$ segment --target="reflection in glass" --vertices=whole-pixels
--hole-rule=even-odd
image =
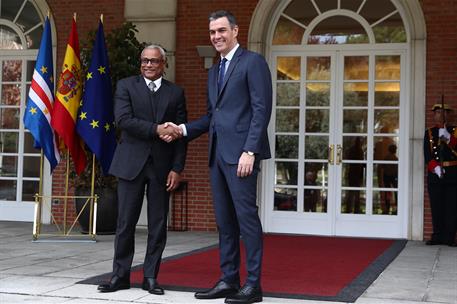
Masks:
[[[309,106],[329,106],[330,102],[330,84],[324,83],[307,83],[306,86],[306,105]]]
[[[23,9],[17,20],[17,23],[21,25],[22,30],[25,32],[29,30],[38,24],[42,24],[41,20],[33,3],[29,2],[23,7]]]
[[[307,27],[311,21],[317,16],[317,12],[311,1],[293,0],[287,7],[283,12],[286,15],[291,18],[292,18]]]
[[[400,95],[400,82],[390,82],[386,83],[375,83],[375,106],[399,106],[400,99],[399,95]]]
[[[403,22],[399,12],[380,23],[373,27],[373,31],[375,36],[376,43],[403,43],[407,41],[407,37]]]
[[[298,166],[298,162],[275,162],[275,184],[280,185],[297,185]]]
[[[308,109],[305,113],[305,118],[306,132],[313,133],[325,133],[329,131],[329,110],[327,109]]]
[[[366,187],[366,163],[350,163],[346,162],[342,164],[342,186],[347,187]]]
[[[305,136],[305,159],[314,159],[327,160],[328,158],[328,136],[324,136],[321,135],[317,136]]]
[[[37,61],[33,61],[29,60],[28,62],[27,60],[26,70],[27,68],[26,74],[26,81],[29,82],[31,81],[33,77],[34,69],[36,62]],[[28,90],[27,91],[28,93]]]
[[[392,136],[376,136],[373,138],[374,142],[374,152],[373,159],[376,160],[385,160],[388,158],[392,158],[394,157],[389,155],[391,155],[393,150],[397,151],[398,145],[398,137]]]
[[[22,197],[22,201],[33,201],[35,200],[34,195],[39,192],[39,181],[23,181]]]
[[[7,50],[16,50],[23,49],[23,47],[20,39],[18,35],[10,28],[4,25],[0,25],[0,49]]]
[[[369,41],[368,36],[359,22],[351,18],[344,16],[333,16],[325,19],[318,24],[313,30],[311,34],[308,38],[308,44],[347,44],[368,43]]]
[[[289,211],[297,211],[297,191],[296,189],[284,188],[276,187],[274,190],[274,210]]]
[[[17,175],[18,157],[16,156],[7,156],[3,155],[1,158],[0,169],[0,176],[5,177],[16,177]]]
[[[309,80],[330,80],[331,78],[330,68],[331,66],[331,58],[329,57],[307,57],[307,66],[306,79]]]
[[[277,57],[277,80],[300,80],[300,64],[301,58],[299,57]]]
[[[344,80],[368,80],[368,68],[369,56],[344,56]]]
[[[293,22],[281,16],[276,26],[273,38],[272,45],[297,45],[301,44],[303,36],[305,29]]]
[[[397,215],[398,209],[398,191],[373,191],[373,215]]]
[[[22,72],[22,61],[20,60],[6,60],[8,61],[3,61],[2,76],[2,80],[3,82],[12,81],[19,81],[21,80]]]
[[[327,163],[305,162],[305,186],[307,183],[306,175],[310,172],[315,175],[316,179],[315,180],[315,185],[317,185],[321,187],[327,187],[328,183],[328,163]]]
[[[40,153],[40,150],[35,148],[34,145],[34,139],[30,132],[25,132],[24,135],[24,153]]]
[[[365,136],[343,136],[343,159],[346,160],[366,160],[366,158],[367,140]]]
[[[366,133],[367,131],[367,110],[343,110],[343,132],[348,133]]]
[[[279,132],[298,132],[299,130],[299,109],[277,109],[276,112],[276,131]]]
[[[16,132],[0,132],[0,153],[18,153],[18,148],[19,134]]]
[[[387,188],[398,188],[398,165],[393,163],[384,163],[382,164],[374,164],[373,169],[374,172],[373,177],[373,183],[374,187]],[[391,158],[396,161],[398,161],[396,154],[396,148],[395,144],[390,146],[391,154],[387,158]]]
[[[7,129],[18,129],[19,127],[19,109],[9,108],[0,108],[0,128]]]
[[[341,8],[344,9],[353,10],[351,11],[357,12],[358,9],[364,0],[343,0],[345,1],[341,1]]]
[[[15,201],[16,199],[16,184],[17,184],[15,180],[0,180],[0,201],[7,201],[5,200],[11,201]]]
[[[298,83],[277,83],[277,95],[276,102],[278,106],[299,106],[300,102],[300,84]]]
[[[398,134],[399,130],[399,110],[374,110],[374,133],[394,133]]]
[[[40,157],[36,156],[24,156],[23,160],[24,164],[23,175],[25,177],[39,177],[40,169]]]
[[[396,7],[392,4],[390,0],[379,0],[375,1],[364,1],[364,4],[360,12],[361,15],[367,20],[369,24],[372,24],[396,10]]]
[[[18,106],[20,105],[21,95],[20,93],[21,89],[20,85],[12,84],[4,84],[2,86],[1,101],[1,105],[14,105]]]
[[[298,148],[299,136],[291,135],[276,135],[275,152],[275,158],[288,158],[297,159],[298,157]]]
[[[366,82],[360,82],[356,83],[345,83],[344,86],[344,91],[343,102],[344,106],[367,106],[368,104],[368,83]]]
[[[375,75],[375,80],[400,80],[400,55],[392,55],[390,56],[376,56]]]
[[[341,213],[352,214],[366,214],[366,191],[362,190],[342,190],[342,200]]]

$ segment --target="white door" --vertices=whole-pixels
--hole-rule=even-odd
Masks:
[[[270,129],[273,145],[273,159],[266,163],[267,177],[265,230],[271,232],[328,235],[387,237],[405,237],[406,202],[405,195],[407,172],[401,171],[403,160],[400,153],[406,137],[400,130],[402,109],[402,64],[405,55],[400,51],[390,50],[353,51],[285,52],[273,53],[274,110]]]

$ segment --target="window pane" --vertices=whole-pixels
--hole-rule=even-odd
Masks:
[[[374,187],[387,188],[398,188],[398,164],[375,164],[373,167],[374,172],[373,177],[373,183]],[[389,146],[391,151],[385,157],[386,160],[391,160],[388,158],[392,158],[392,160],[398,161],[396,154],[396,145],[391,145],[393,146]]]
[[[16,22],[23,30],[25,32],[29,30],[36,25],[41,23],[41,20],[37,13],[37,12],[33,4],[29,1],[24,7]]]
[[[400,56],[376,56],[376,73],[375,80],[400,80]]]
[[[15,132],[0,132],[0,152],[3,153],[18,153],[18,151],[19,133]]]
[[[22,77],[21,78],[22,72],[22,61],[20,60],[6,60],[8,61],[3,61],[2,76],[2,80],[3,82],[12,81],[20,81]]]
[[[280,135],[276,135],[275,153],[275,157],[278,158],[288,158],[297,159],[298,157],[298,144],[299,138],[298,136]]]
[[[351,11],[357,12],[358,9],[362,3],[363,0],[342,0],[341,3],[341,8],[344,9],[353,10]]]
[[[342,190],[342,200],[341,213],[352,214],[365,214],[366,210],[366,191],[360,190]]]
[[[300,64],[301,58],[299,57],[277,57],[277,79],[280,80],[300,80]]]
[[[329,131],[329,110],[327,109],[317,109],[313,110],[309,109],[310,110],[306,110],[305,118],[306,132],[311,133],[325,133]]]
[[[295,189],[283,188],[276,187],[274,191],[274,210],[289,211],[297,211],[297,190]]]
[[[328,158],[328,146],[329,142],[328,140],[328,136],[305,136],[305,159],[313,159],[320,160],[324,159],[327,160]]]
[[[35,148],[34,145],[35,142],[33,137],[31,133],[29,132],[25,132],[24,135],[24,153],[40,153],[40,150]]]
[[[7,156],[3,155],[2,157],[1,155],[0,170],[0,176],[5,177],[16,177],[17,175],[18,157],[16,156]]]
[[[344,80],[368,80],[368,70],[369,72],[368,66],[369,56],[344,56]]]
[[[398,134],[399,130],[399,110],[374,110],[374,133],[393,133]]]
[[[14,180],[0,180],[0,200],[16,201],[16,188],[17,182]]]
[[[20,105],[21,95],[21,90],[20,85],[13,84],[9,84],[5,85],[6,84],[2,85],[1,105],[14,105],[18,106]]]
[[[343,113],[343,132],[348,133],[366,133],[367,131],[367,110],[344,110]]]
[[[366,163],[342,163],[342,186],[347,187],[366,187]]]
[[[302,0],[293,0],[287,7],[284,11],[284,14],[290,17],[304,25],[308,26],[311,21],[317,16],[317,12],[315,8],[309,0],[304,1]]]
[[[31,81],[33,77],[34,70],[36,62],[37,61],[27,61],[27,68],[26,66],[27,71],[26,80],[27,82],[31,82]],[[28,89],[27,92],[29,91]]]
[[[277,97],[276,102],[278,106],[299,106],[300,102],[300,84],[298,83],[278,83],[277,86]]]
[[[13,21],[23,3],[23,1],[0,1],[1,6],[0,13],[1,13],[0,17],[8,20]]]
[[[366,155],[367,141],[366,137],[358,136],[343,136],[343,159],[346,160],[366,160]]]
[[[368,37],[364,29],[359,22],[351,18],[344,16],[332,16],[320,22],[313,30],[311,34],[308,38],[308,44],[345,44],[368,43],[369,41]]]
[[[375,83],[375,106],[399,106],[400,100],[400,82],[390,82],[386,83]]]
[[[398,142],[398,137],[390,136],[375,136],[374,139],[374,152],[373,159],[376,160],[385,160],[390,158],[394,158],[391,156],[392,152],[393,151],[397,152]]]
[[[325,213],[327,210],[327,192],[328,170],[328,163],[316,163],[306,162],[305,165],[304,190],[304,197],[303,206],[305,212],[314,212]]]
[[[38,49],[40,45],[41,39],[43,32],[43,28],[44,27],[40,26],[36,28],[31,32],[26,35],[27,43],[27,47],[30,49]]]
[[[278,185],[297,185],[298,162],[275,162],[275,184]]]
[[[22,197],[22,201],[35,201],[34,195],[39,192],[39,181],[23,181]]]
[[[355,83],[345,83],[344,86],[344,91],[343,102],[344,106],[367,106],[368,104],[368,83],[366,82],[359,82]]]
[[[0,24],[0,49],[12,50],[17,49],[23,49],[19,36],[11,29],[10,28]]]
[[[373,215],[397,215],[398,205],[398,191],[373,191]]]
[[[0,124],[1,128],[8,129],[18,129],[19,127],[19,109],[7,108],[0,108]]]
[[[328,163],[326,162],[318,162],[320,163],[314,162],[305,162],[305,185],[316,185],[322,187],[327,187],[328,183]]]
[[[24,164],[23,169],[23,176],[26,177],[39,177],[40,171],[40,157],[36,156],[25,156],[23,159]]]
[[[307,83],[306,86],[306,105],[309,106],[329,106],[330,102],[330,84],[324,83]]]
[[[297,109],[277,109],[276,114],[276,131],[279,132],[298,132],[299,130],[299,110]]]
[[[375,37],[376,43],[403,43],[407,41],[407,38],[403,23],[400,15],[397,13],[382,22],[374,27],[373,30]]]
[[[274,32],[272,44],[275,45],[288,45],[286,44],[295,45],[300,45],[302,40],[305,29],[291,21],[281,16],[276,26],[275,32]]]
[[[329,57],[307,57],[307,70],[306,79],[309,80],[330,80],[331,78],[331,58]]]
[[[365,1],[364,5],[359,13],[369,22],[367,23],[372,24],[396,10],[395,6],[392,4],[390,0],[385,0],[379,1]]]
[[[308,187],[304,189],[303,208],[304,212],[309,212],[326,213],[327,211],[327,191],[326,189],[314,188],[308,188]]]

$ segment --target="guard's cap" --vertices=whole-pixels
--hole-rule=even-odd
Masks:
[[[444,105],[444,110],[450,111],[453,110],[449,107],[450,106],[446,104],[442,105],[441,103],[436,103],[438,104],[434,104],[432,107],[432,111],[438,110],[443,108]]]

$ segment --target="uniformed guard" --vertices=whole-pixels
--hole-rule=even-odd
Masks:
[[[426,242],[426,245],[438,245],[442,244],[454,247],[457,246],[455,242],[455,236],[457,227],[457,128],[446,124],[446,118],[452,109],[446,104],[442,103],[433,105],[432,109],[435,126],[427,129],[424,136],[424,153],[428,176],[428,190],[430,201],[432,217],[433,231],[431,239]]]

